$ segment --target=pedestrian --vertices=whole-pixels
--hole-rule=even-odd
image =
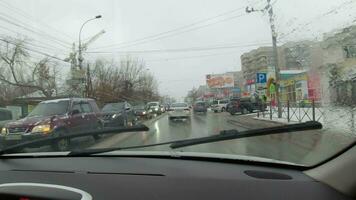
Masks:
[[[276,107],[276,83],[274,79],[273,79],[269,87],[270,98],[271,100],[271,105],[272,107]]]

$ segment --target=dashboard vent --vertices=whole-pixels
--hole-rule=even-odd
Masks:
[[[283,180],[290,180],[293,178],[290,176],[285,174],[273,172],[264,171],[252,170],[247,170],[243,172],[250,177],[261,179],[266,179]]]

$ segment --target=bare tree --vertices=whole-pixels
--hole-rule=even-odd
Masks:
[[[145,64],[143,61],[127,57],[118,63],[113,61],[99,60],[96,61],[94,69],[91,74],[91,78],[92,90],[89,96],[94,97],[99,101],[103,102],[124,100],[131,101],[145,101],[154,100],[158,99],[157,83],[153,75],[146,70],[145,69]]]
[[[32,91],[40,90],[47,98],[53,95],[53,92],[56,87],[55,76],[56,73],[52,70],[56,65],[58,63],[52,63],[49,58],[44,58],[38,62],[31,62],[30,55],[27,51],[25,45],[25,40],[9,38],[5,40],[5,43],[0,50],[0,69],[2,73],[0,73],[0,83],[4,86],[19,88],[22,94],[23,95]]]
[[[190,103],[194,103],[198,98],[199,97],[198,90],[195,88],[193,88],[188,92],[187,99]]]

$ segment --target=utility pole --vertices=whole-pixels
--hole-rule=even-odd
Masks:
[[[271,30],[272,37],[273,55],[273,56],[275,60],[275,80],[276,86],[275,84],[276,94],[276,101],[278,109],[278,118],[281,118],[282,116],[282,109],[280,99],[279,89],[280,83],[280,72],[278,55],[277,38],[277,33],[275,28],[275,24],[274,17],[273,8],[271,4],[271,0],[267,0],[267,4],[264,9],[258,10],[256,10],[253,8],[246,7],[246,12],[248,13],[260,11],[262,12],[267,11],[269,15],[270,26]]]

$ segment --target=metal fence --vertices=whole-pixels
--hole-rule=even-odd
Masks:
[[[285,119],[289,122],[293,121],[298,122],[313,121],[317,121],[321,122],[324,114],[324,112],[321,106],[320,107],[320,102],[317,102],[313,100],[313,101],[309,102],[301,101],[297,102],[293,102],[287,101],[281,102],[282,117],[280,118]],[[271,120],[278,118],[278,110],[277,106],[272,106],[272,102],[267,102],[267,109],[264,111],[258,111],[257,116],[257,117],[268,118]]]

